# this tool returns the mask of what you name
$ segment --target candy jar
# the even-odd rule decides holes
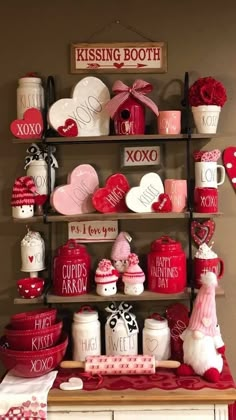
[[[140,295],[144,290],[144,286],[143,284],[145,280],[145,275],[143,271],[139,265],[139,261],[138,257],[135,253],[131,253],[128,258],[128,263],[129,263],[128,267],[124,273],[123,272],[122,280],[125,286],[124,289],[124,293],[127,295]]]
[[[113,266],[117,269],[119,273],[122,273],[127,269],[128,265],[128,257],[131,252],[130,245],[130,243],[132,239],[130,235],[126,232],[120,232],[113,244],[111,254],[111,258]]]
[[[13,186],[11,202],[12,210],[12,214],[13,218],[29,218],[34,216],[34,207],[35,201],[36,187],[34,182],[29,176],[23,176],[16,179]]]
[[[125,302],[122,302],[117,308],[114,303],[111,303],[105,310],[110,313],[107,319],[105,326],[105,339],[106,355],[138,355],[138,331],[139,331],[135,315],[130,312],[132,306]]]
[[[43,112],[44,106],[44,91],[41,78],[38,77],[32,73],[23,77],[18,80],[17,97],[17,118],[22,119],[25,111],[30,108],[36,108]]]
[[[168,360],[171,354],[170,337],[170,331],[167,320],[163,317],[158,314],[152,314],[149,318],[145,319],[144,324],[143,333],[142,331],[143,339],[143,355],[154,355],[156,360]]]
[[[99,263],[95,273],[96,293],[101,296],[111,296],[116,294],[117,292],[117,282],[119,275],[118,271],[113,267],[111,261],[107,259],[102,259]]]
[[[21,242],[21,258],[22,262],[21,271],[30,273],[30,277],[38,277],[38,272],[45,269],[45,246],[44,241],[39,232],[31,231],[29,229],[27,233]]]
[[[78,361],[84,361],[87,356],[92,356],[101,355],[101,329],[100,322],[98,318],[98,312],[94,310],[89,306],[83,306],[79,311],[74,313],[73,320],[72,328],[73,348],[73,360]]]

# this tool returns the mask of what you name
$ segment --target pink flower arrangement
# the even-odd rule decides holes
[[[197,79],[189,89],[189,102],[190,106],[196,107],[202,105],[216,105],[222,107],[226,103],[227,97],[226,90],[222,83],[218,81],[212,77],[205,77]]]

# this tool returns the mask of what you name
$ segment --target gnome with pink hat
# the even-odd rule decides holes
[[[111,296],[116,294],[117,290],[117,281],[119,277],[119,273],[113,266],[110,260],[108,259],[102,259],[99,263],[95,273],[96,293],[101,296]]]
[[[120,232],[113,244],[111,254],[111,259],[114,266],[119,272],[119,273],[123,273],[126,269],[128,266],[128,257],[131,252],[130,245],[130,243],[132,239],[130,235],[126,232]]]
[[[216,382],[218,381],[223,368],[223,360],[222,355],[225,351],[225,346],[221,336],[219,327],[217,324],[217,319],[215,297],[215,289],[217,286],[217,277],[215,273],[211,272],[208,272],[201,275],[201,281],[202,285],[197,295],[194,306],[187,329],[181,335],[183,342],[184,363],[178,369],[178,374],[185,376],[196,374],[203,376],[208,382]]]
[[[128,267],[124,273],[123,272],[122,280],[124,284],[124,293],[127,295],[140,295],[144,290],[144,286],[143,284],[145,280],[145,275],[143,271],[139,265],[139,261],[138,257],[135,253],[131,253],[128,257]]]

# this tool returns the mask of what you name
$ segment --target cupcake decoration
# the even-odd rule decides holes
[[[119,273],[114,267],[109,259],[102,259],[99,263],[95,273],[96,293],[101,296],[111,296],[116,294],[117,290],[117,284],[116,284],[119,277]]]
[[[144,291],[144,287],[145,275],[143,271],[139,265],[139,260],[138,256],[134,253],[131,253],[128,258],[128,267],[124,273],[123,272],[122,280],[124,284],[124,293],[127,295],[139,295]]]

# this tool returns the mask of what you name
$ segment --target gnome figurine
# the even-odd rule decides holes
[[[23,176],[16,179],[13,187],[12,194],[11,202],[12,210],[12,214],[13,218],[28,218],[34,216],[34,208],[36,191],[36,187],[34,182],[32,178],[28,176]]]
[[[117,290],[117,281],[119,277],[119,273],[113,266],[110,260],[108,259],[102,259],[99,263],[95,273],[96,293],[101,296],[111,296],[116,294]]]
[[[201,275],[201,281],[202,285],[197,295],[192,313],[190,317],[189,324],[181,336],[183,343],[184,364],[181,365],[178,369],[178,374],[185,376],[196,374],[203,376],[205,380],[214,383],[218,381],[223,368],[223,360],[222,355],[225,351],[225,346],[221,336],[219,327],[217,324],[217,319],[215,297],[215,289],[217,285],[217,277],[215,273],[211,272],[208,272]]]
[[[122,280],[124,284],[124,293],[127,295],[140,295],[144,290],[144,286],[143,284],[145,280],[145,275],[143,271],[139,265],[139,261],[138,257],[135,253],[131,253],[128,258],[128,267],[124,273],[123,272]]]
[[[111,259],[114,266],[118,271],[120,273],[122,273],[127,269],[128,265],[128,257],[131,252],[130,245],[130,243],[132,239],[130,235],[126,232],[120,232],[115,241],[113,244],[111,254]]]

